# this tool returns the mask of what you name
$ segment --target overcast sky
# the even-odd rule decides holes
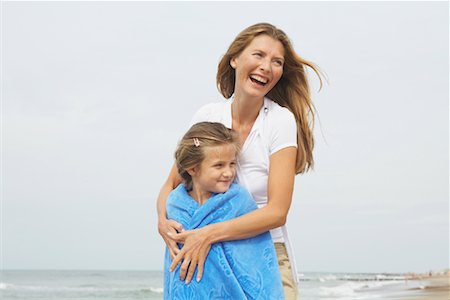
[[[288,223],[300,271],[387,272],[423,271],[443,269],[449,265],[449,125],[449,55],[448,2],[172,2],[168,3],[150,2],[2,2],[2,235],[3,269],[162,269],[164,245],[157,232],[156,197],[172,163],[174,149],[195,111],[205,103],[223,101],[215,85],[217,64],[234,37],[246,27],[258,22],[270,22],[284,30],[291,38],[298,53],[317,64],[327,75],[328,81],[318,94],[318,80],[312,75],[313,97],[318,113],[316,126],[315,171],[297,177]]]

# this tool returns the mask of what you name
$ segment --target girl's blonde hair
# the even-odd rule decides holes
[[[256,37],[262,35],[266,35],[271,37],[276,40],[280,41],[284,48],[284,57],[285,61],[282,76],[278,82],[266,96],[280,105],[287,108],[294,114],[297,125],[297,144],[298,142],[296,165],[296,174],[305,172],[314,166],[313,156],[314,140],[313,136],[314,116],[314,106],[311,99],[309,85],[306,72],[306,67],[310,68],[318,75],[320,82],[320,87],[322,87],[322,79],[321,74],[317,67],[312,63],[301,58],[294,50],[291,42],[287,36],[283,31],[268,23],[258,23],[245,29],[236,37],[219,63],[216,80],[218,89],[227,100],[233,95],[235,86],[235,71],[230,64],[231,59],[237,57],[252,41]]]
[[[201,122],[193,125],[182,138],[177,147],[175,154],[176,165],[179,173],[182,178],[187,190],[190,191],[192,188],[192,178],[187,170],[200,165],[205,158],[204,151],[205,147],[221,146],[230,144],[234,146],[236,150],[236,154],[237,156],[240,149],[237,135],[233,130],[226,127],[223,124],[215,122]]]

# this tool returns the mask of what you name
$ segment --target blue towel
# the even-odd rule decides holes
[[[164,266],[164,299],[222,299],[230,299],[234,300],[247,299],[285,299],[275,250],[269,231],[254,237],[241,240],[222,242],[213,244],[205,262],[203,276],[200,282],[195,281],[197,269],[191,282],[187,285],[180,278],[180,263],[172,273],[168,269],[172,262],[169,252],[166,247]],[[186,230],[200,228],[207,225],[232,219],[257,209],[256,204],[248,192],[237,184],[232,184],[227,192],[212,195],[203,205],[199,205],[187,192],[185,188],[181,183],[169,196],[167,202],[167,217],[181,223]]]

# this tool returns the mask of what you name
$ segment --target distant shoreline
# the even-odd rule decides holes
[[[419,300],[431,300],[429,299],[438,300],[450,300],[450,274],[448,273],[446,274],[436,275],[425,277],[410,279],[413,281],[417,281],[421,284],[418,287],[407,289],[415,293],[414,298],[411,298],[411,300],[415,299]]]

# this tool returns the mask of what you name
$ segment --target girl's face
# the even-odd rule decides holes
[[[236,79],[235,86],[235,96],[246,96],[262,98],[274,87],[281,77],[283,72],[284,56],[284,49],[282,43],[267,35],[261,35],[254,38],[250,44],[236,57],[230,60],[230,64],[235,70]]]
[[[193,185],[193,189],[206,194],[211,193],[222,193],[227,191],[233,180],[236,174],[236,150],[234,145],[230,144],[220,146],[206,147],[203,149],[205,157],[201,164],[190,170],[190,174],[192,177]]]

